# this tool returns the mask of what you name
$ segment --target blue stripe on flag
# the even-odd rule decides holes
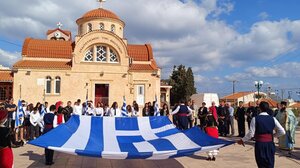
[[[79,116],[72,116],[68,122],[64,124],[59,125],[58,127],[51,131],[45,134],[45,136],[41,136],[38,138],[34,140],[29,142],[29,144],[33,144],[42,147],[50,147],[48,146],[56,147],[60,147],[64,145],[73,134],[74,133],[76,132],[80,123],[80,121]]]
[[[178,129],[174,128],[169,130],[161,132],[155,134],[156,136],[161,138],[164,137],[175,134],[180,132]]]
[[[132,144],[135,142],[140,142],[145,140],[140,136],[118,136],[117,138],[121,152],[135,153],[136,154],[140,152],[135,148],[136,147]]]
[[[120,144],[123,143],[128,143],[141,142],[146,140],[141,136],[117,136],[117,139]],[[124,152],[123,150],[122,152]]]
[[[92,156],[101,156],[101,152],[100,151],[103,151],[104,147],[103,146],[103,118],[101,117],[92,117],[91,120],[91,127],[92,125],[90,132],[90,136],[88,142],[86,146],[85,151],[99,151],[92,154],[94,155],[90,155]],[[81,152],[79,149],[78,152]]]
[[[169,124],[172,124],[170,120],[167,118],[169,117],[163,116],[159,117],[149,117],[151,128],[154,129],[159,128],[165,126]]]
[[[126,118],[119,117],[115,118],[115,126],[116,130],[125,130],[123,131],[130,130],[139,130],[138,123],[138,119],[136,118]]]
[[[153,152],[147,152],[133,153],[129,152],[131,153],[128,153],[128,155],[126,159],[145,159],[149,158],[153,156]]]
[[[164,139],[158,139],[154,140],[147,141],[150,143],[154,146],[157,151],[161,151],[172,150],[177,150],[175,146],[168,140]]]

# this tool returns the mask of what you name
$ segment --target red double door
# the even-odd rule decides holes
[[[95,106],[96,106],[98,102],[102,102],[105,106],[106,103],[109,107],[111,105],[107,104],[109,103],[109,85],[107,84],[96,84],[95,87]]]

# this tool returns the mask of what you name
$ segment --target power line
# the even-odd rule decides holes
[[[22,48],[22,45],[11,42],[6,40],[0,39],[0,41],[5,43],[9,44]]]

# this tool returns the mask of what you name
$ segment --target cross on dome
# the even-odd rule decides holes
[[[96,1],[100,3],[100,8],[103,8],[103,3],[107,1],[105,0],[98,0]]]
[[[59,21],[57,25],[60,30],[63,25],[61,22],[60,22]]]

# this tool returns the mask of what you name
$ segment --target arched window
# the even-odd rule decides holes
[[[88,27],[87,28],[88,32],[91,32],[93,30],[92,25],[91,23],[88,23]]]
[[[110,46],[100,45],[94,45],[96,46],[92,46],[85,52],[84,61],[87,62],[94,62],[111,63],[119,63],[120,61],[119,55],[118,54],[114,49],[109,47]]]
[[[61,79],[58,75],[55,79],[55,94],[60,94],[61,86]]]
[[[97,56],[96,61],[99,62],[106,62],[107,60],[107,48],[104,46],[98,46],[96,47],[97,49]]]
[[[88,50],[85,55],[84,61],[91,62],[93,61],[93,48],[92,48]]]
[[[118,63],[119,61],[118,62],[118,57],[116,53],[111,49],[110,50],[110,62],[114,63]]]
[[[4,87],[0,87],[0,100],[5,100],[6,98],[6,91]]]
[[[113,25],[115,24],[111,25],[111,32],[115,33],[115,25]]]
[[[103,23],[100,23],[99,28],[102,32],[105,28]]]
[[[52,77],[48,76],[46,78],[46,89],[45,87],[46,91],[45,89],[46,93],[46,94],[50,94],[51,92],[51,78]]]

